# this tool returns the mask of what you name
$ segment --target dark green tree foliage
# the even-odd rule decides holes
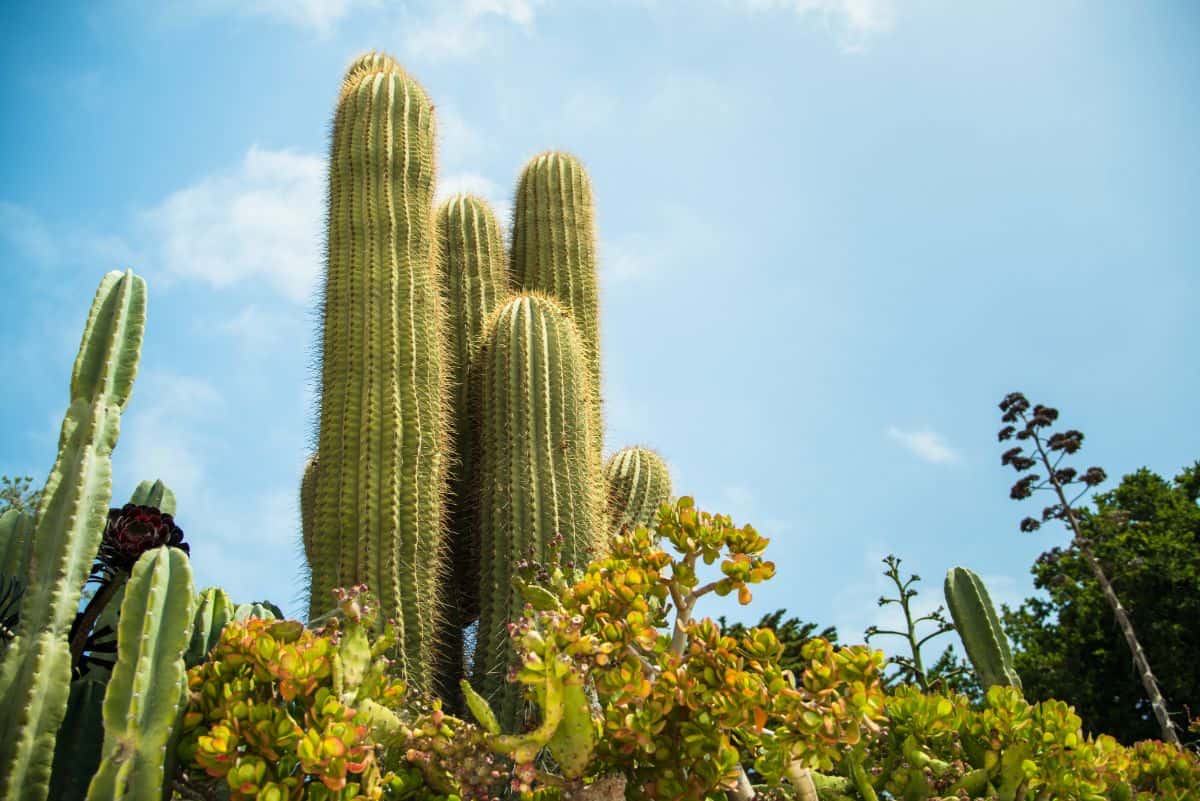
[[[1115,490],[1096,496],[1096,509],[1078,511],[1081,529],[1116,589],[1133,622],[1178,730],[1187,729],[1186,712],[1200,713],[1200,563],[1200,462],[1194,463],[1170,483],[1145,468],[1125,477]],[[1004,611],[1005,626],[1018,651],[1014,659],[1030,701],[1058,698],[1074,706],[1088,732],[1110,734],[1127,743],[1162,736],[1128,652],[1116,630],[1113,615],[1081,554],[1075,549],[1054,548],[1042,554],[1032,569],[1036,587],[1047,592],[1050,600],[1029,599],[1018,609]]]
[[[784,669],[792,670],[798,677],[809,662],[801,657],[801,650],[806,643],[815,638],[823,638],[836,646],[838,638],[837,629],[830,625],[818,631],[818,624],[803,621],[796,617],[789,617],[785,620],[786,609],[778,609],[766,615],[754,626],[747,626],[741,623],[728,623],[723,615],[718,618],[721,634],[740,639],[744,637],[751,628],[763,628],[772,630],[783,647],[783,654],[779,665]]]

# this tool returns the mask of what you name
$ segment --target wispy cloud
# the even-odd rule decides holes
[[[161,262],[168,275],[197,280],[221,288],[259,278],[292,301],[302,303],[309,301],[319,273],[326,159],[314,155],[284,150],[270,150],[252,146],[240,164],[175,192],[143,216],[159,244]]]
[[[402,47],[408,56],[430,60],[441,60],[466,57],[481,51],[487,46],[496,30],[491,24],[494,20],[528,31],[532,30],[536,7],[541,4],[541,0],[459,0],[455,2],[443,2],[435,4],[432,14],[422,19],[410,19],[406,21],[407,29]]]
[[[719,244],[719,231],[710,223],[698,217],[689,207],[673,204],[665,204],[654,210],[647,222],[647,228],[601,240],[599,251],[601,282],[603,287],[633,283],[669,276],[683,270],[694,269],[696,264],[708,260]]]
[[[863,50],[872,38],[893,28],[895,17],[894,0],[731,0],[736,4],[753,11],[789,11],[799,16],[819,19],[836,37],[843,50],[854,52]]]
[[[936,464],[941,464],[957,462],[960,458],[959,454],[948,445],[940,434],[928,429],[906,431],[892,425],[887,431],[888,437],[902,445],[922,460]]]

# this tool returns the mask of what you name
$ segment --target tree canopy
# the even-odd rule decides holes
[[[1200,714],[1200,550],[1200,460],[1169,482],[1145,468],[1126,476],[1115,490],[1095,496],[1096,509],[1079,510],[1081,528],[1128,613],[1179,731],[1187,730],[1187,717]],[[1061,699],[1074,706],[1089,733],[1109,733],[1126,743],[1161,736],[1127,647],[1115,625],[1113,614],[1077,549],[1054,547],[1042,554],[1033,567],[1034,582],[1049,598],[1029,598],[1017,610],[1004,609],[1005,627],[1016,648],[1015,662],[1029,700]]]

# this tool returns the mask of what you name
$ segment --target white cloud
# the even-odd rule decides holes
[[[438,138],[438,161],[441,166],[449,165],[455,167],[476,163],[487,150],[488,141],[478,130],[471,126],[454,106],[447,104],[438,104],[436,111]]]
[[[326,164],[323,157],[284,150],[276,151],[252,146],[238,167],[209,177],[168,196],[160,205],[145,214],[145,219],[160,244],[162,264],[169,275],[196,279],[221,288],[252,279],[262,279],[295,303],[309,302],[319,274]]]
[[[719,237],[716,227],[698,217],[688,207],[676,205],[663,205],[653,212],[648,229],[641,231],[632,231],[602,240],[599,251],[599,265],[602,287],[630,283],[662,277],[684,270],[694,270],[697,264],[709,262],[719,245]]]
[[[732,0],[736,3],[755,11],[770,11],[783,10],[793,12],[799,16],[817,17],[837,37],[839,44],[844,50],[852,52],[863,50],[872,37],[890,30],[894,26],[895,13],[893,0]]]
[[[898,442],[922,460],[937,464],[957,462],[960,458],[958,453],[949,446],[940,434],[927,429],[907,431],[891,426],[887,432],[888,437]]]
[[[296,321],[295,315],[286,315],[252,304],[243,308],[233,317],[226,320],[218,326],[221,331],[237,338],[240,342],[242,351],[262,355],[292,340]]]
[[[527,31],[531,30],[535,15],[534,9],[542,0],[460,0],[456,2],[443,2],[436,5],[436,10],[426,19],[412,22],[405,34],[403,47],[408,56],[433,60],[465,57],[480,51],[487,45],[493,32],[488,25],[490,19],[497,19],[522,28]]]

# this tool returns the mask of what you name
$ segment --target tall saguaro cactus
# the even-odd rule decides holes
[[[567,311],[546,296],[522,294],[509,301],[490,319],[477,360],[479,372],[479,436],[475,483],[482,566],[479,627],[475,663],[476,679],[485,695],[502,692],[511,652],[505,624],[516,618],[523,604],[511,581],[517,562],[530,556],[543,561],[549,541],[558,534],[563,538],[561,559],[582,564],[591,548],[600,546],[604,525],[601,468],[592,451],[589,417],[592,392],[583,345]],[[512,721],[519,695],[512,684],[499,705],[502,718]]]
[[[605,464],[604,471],[605,482],[608,492],[608,510],[610,526],[614,533],[624,527],[648,526],[653,522],[662,504],[670,501],[671,481],[668,467],[661,457],[651,449],[639,446],[629,446],[613,454]]]
[[[479,542],[474,522],[470,479],[475,462],[470,366],[478,349],[485,323],[509,293],[508,259],[497,218],[487,202],[476,196],[459,194],[445,201],[437,208],[436,221],[439,243],[439,276],[447,314],[446,336],[450,354],[450,395],[453,411],[453,457],[448,484],[448,587],[444,620],[440,626],[438,666],[439,692],[453,708],[458,706],[459,684],[463,671],[463,628],[479,614]]]
[[[544,293],[556,299],[570,312],[581,337],[586,365],[595,392],[591,401],[591,425],[596,459],[600,458],[603,433],[599,390],[601,386],[597,254],[592,190],[589,177],[578,159],[566,153],[550,151],[536,156],[528,162],[521,173],[516,194],[512,234],[512,269],[516,288],[523,291]]]
[[[331,588],[365,582],[380,599],[384,619],[395,618],[400,634],[400,653],[408,680],[417,687],[429,687],[438,601],[438,566],[443,537],[443,494],[448,445],[447,381],[433,218],[434,172],[434,109],[423,89],[389,57],[369,53],[354,62],[343,84],[334,120],[329,180],[328,252],[324,290],[321,392],[311,559],[313,611],[332,605]]]
[[[111,454],[117,440],[121,413],[132,391],[145,323],[146,289],[144,280],[128,271],[108,273],[102,280],[91,309],[72,374],[69,406],[62,427],[57,458],[45,485],[33,537],[33,552],[18,630],[0,666],[0,788],[0,796],[11,801],[42,801],[48,792],[56,735],[66,710],[71,674],[70,629],[78,608],[81,591],[99,547],[111,497]]]

